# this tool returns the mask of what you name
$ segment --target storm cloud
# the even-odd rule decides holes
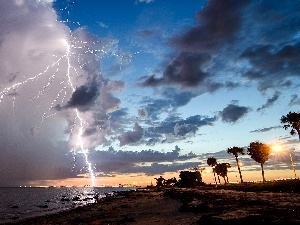
[[[210,60],[210,55],[188,52],[181,52],[175,57],[165,69],[162,77],[156,77],[153,75],[147,78],[142,84],[142,86],[146,87],[148,86],[153,87],[161,85],[171,84],[180,85],[184,87],[196,87],[200,83],[204,81],[209,75],[202,69],[201,70],[201,65],[205,66]]]
[[[77,133],[83,127],[83,139],[86,147],[92,149],[97,145],[107,142],[109,116],[107,114],[118,107],[120,100],[114,97],[113,93],[121,90],[124,86],[123,82],[104,79],[100,73],[100,64],[94,53],[86,52],[86,49],[102,45],[95,36],[89,34],[82,29],[72,31],[64,24],[58,21],[57,13],[52,8],[52,1],[1,1],[1,24],[0,35],[0,56],[2,60],[0,65],[1,97],[0,139],[1,149],[0,154],[1,174],[2,180],[0,185],[6,186],[23,185],[34,180],[44,180],[72,178],[77,177],[78,171],[72,171],[74,157],[69,150],[78,146]],[[75,108],[82,112],[81,117],[83,122],[81,125],[74,110]],[[79,154],[74,158],[83,156]]]
[[[247,114],[250,110],[250,108],[249,107],[239,106],[235,104],[228,104],[223,110],[219,112],[219,114],[223,122],[230,123],[234,123],[236,122]]]
[[[131,144],[133,144],[137,142],[142,139],[143,133],[143,128],[137,123],[135,123],[134,126],[133,131],[128,131],[124,133],[119,137],[118,138],[120,142],[120,146]]]

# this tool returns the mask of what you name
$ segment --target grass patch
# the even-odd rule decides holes
[[[223,189],[230,190],[245,191],[262,192],[260,191],[281,192],[300,192],[300,180],[298,179],[293,179],[289,180],[281,180],[275,181],[259,182],[255,183],[253,182],[249,182],[234,184],[228,183],[230,184],[209,185],[205,185],[204,188]]]

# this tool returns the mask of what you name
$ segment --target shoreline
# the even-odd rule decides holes
[[[39,224],[102,224],[110,225],[125,224],[138,224],[142,225],[163,224],[182,225],[189,224],[193,225],[200,224],[243,224],[246,222],[252,222],[268,224],[300,224],[300,192],[282,191],[284,192],[246,190],[248,191],[235,190],[227,188],[208,186],[210,187],[188,188],[139,189],[132,191],[127,191],[122,193],[118,193],[115,197],[108,197],[101,199],[96,203],[62,212],[13,222],[8,224],[32,225]]]

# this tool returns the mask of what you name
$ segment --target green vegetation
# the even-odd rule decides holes
[[[236,190],[237,191],[248,191],[259,192],[263,191],[278,192],[295,192],[299,193],[300,191],[300,180],[298,179],[289,179],[285,180],[277,180],[279,181],[274,180],[274,181],[259,182],[253,183],[255,182],[247,182],[236,184],[230,184],[214,186],[212,185],[206,185],[206,187],[210,187],[216,189]]]

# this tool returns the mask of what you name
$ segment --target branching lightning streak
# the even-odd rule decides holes
[[[79,75],[78,74],[75,68],[71,66],[71,61],[70,59],[72,55],[71,48],[76,48],[73,43],[71,46],[67,38],[64,41],[66,45],[66,52],[62,56],[52,55],[55,59],[53,63],[48,65],[43,71],[35,75],[28,77],[24,81],[17,82],[10,86],[4,88],[0,93],[0,103],[8,96],[12,96],[12,102],[13,114],[15,110],[16,91],[19,87],[23,86],[28,83],[32,82],[37,81],[40,77],[45,76],[50,73],[50,68],[57,68],[47,80],[47,82],[34,97],[30,99],[31,102],[35,101],[43,95],[46,91],[50,87],[57,75],[60,70],[60,63],[65,59],[67,63],[67,70],[65,76],[66,80],[62,80],[58,85],[65,85],[58,93],[56,97],[52,102],[48,108],[42,115],[40,127],[44,121],[50,117],[55,115],[57,112],[50,114],[51,110],[55,108],[59,99],[61,99],[62,103],[63,103],[67,95],[67,89],[71,88],[73,92],[76,90],[72,82],[71,73],[71,68],[73,69],[75,74]],[[92,168],[92,165],[89,161],[88,156],[89,150],[85,148],[83,140],[84,128],[85,122],[78,109],[74,107],[75,114],[74,125],[79,124],[79,128],[78,132],[75,136],[76,138],[76,142],[75,147],[73,147],[71,151],[74,157],[74,162],[76,153],[82,153],[84,156],[84,158],[89,175],[91,179],[91,186],[95,186],[95,174]],[[38,2],[45,6],[53,11],[53,9],[49,7],[42,1],[38,0]],[[80,55],[87,53],[92,53],[92,50],[88,49],[90,50]],[[79,65],[81,69],[87,62],[86,63]],[[73,127],[71,131],[71,135],[74,131],[74,127]],[[78,56],[78,61],[79,63],[80,54]],[[70,31],[71,38],[76,38],[72,36]],[[79,42],[77,43],[86,44],[83,42]],[[62,23],[65,21],[58,21]],[[87,47],[86,45],[81,48]],[[75,1],[71,3],[74,4]]]
[[[77,118],[79,120],[80,126],[77,136],[77,140],[76,147],[80,146],[79,147],[84,156],[85,160],[91,179],[92,186],[95,186],[95,175],[92,169],[92,166],[88,159],[88,150],[85,149],[84,146],[82,138],[84,128],[83,121],[82,117],[81,117],[79,112],[78,109],[75,109],[76,116],[76,120]],[[72,82],[72,80],[70,74],[71,65],[70,62],[70,46],[68,42],[66,40],[67,47],[67,51],[66,55],[68,67],[67,65],[67,75],[69,84],[73,91],[74,93],[75,89],[75,88]]]
[[[0,103],[2,102],[5,96],[12,95],[13,99],[13,112],[15,107],[15,95],[11,92],[15,91],[18,87],[22,86],[29,82],[35,81],[48,72],[50,68],[57,66],[56,71],[49,77],[46,85],[44,85],[37,95],[30,100],[33,101],[41,96],[51,84],[53,80],[57,74],[59,70],[59,64],[62,59],[66,57],[67,65],[67,69],[66,76],[68,81],[67,82],[71,88],[73,92],[76,90],[72,82],[70,71],[72,67],[70,61],[70,46],[67,40],[65,42],[67,47],[66,54],[58,59],[51,65],[47,66],[45,70],[41,72],[34,76],[28,78],[21,82],[16,83],[11,86],[4,88],[0,93]],[[74,109],[76,117],[74,122],[74,126],[79,120],[79,125],[80,127],[77,135],[77,139],[76,148],[80,149],[79,153],[83,154],[91,180],[91,185],[95,187],[95,175],[91,164],[88,159],[88,150],[84,148],[82,137],[84,129],[84,121],[79,112],[78,109]],[[48,115],[51,110],[53,109],[61,94],[63,93],[63,102],[67,94],[66,88],[68,87],[64,86],[57,95],[57,96],[52,102],[49,108],[43,113],[41,123],[42,124],[44,120],[56,114],[56,113]],[[75,149],[72,149],[73,153],[77,154],[76,153]],[[59,84],[62,84],[66,81],[63,81]],[[71,129],[71,134],[73,131]]]
[[[0,91],[0,103],[8,96],[12,97],[13,114],[15,111],[17,91],[20,87],[32,82],[36,82],[43,77],[46,76],[46,82],[37,93],[37,94],[29,100],[32,102],[41,98],[57,79],[63,79],[58,82],[61,88],[56,95],[50,104],[42,114],[39,129],[44,121],[58,113],[58,111],[54,110],[60,101],[63,104],[70,90],[74,93],[77,89],[72,80],[73,74],[79,76],[80,68],[84,70],[84,67],[93,62],[97,56],[99,58],[110,56],[119,58],[120,67],[120,71],[122,71],[121,65],[126,64],[126,62],[131,61],[132,55],[124,55],[116,50],[114,45],[118,42],[110,41],[107,45],[110,51],[106,51],[106,46],[104,45],[97,50],[97,46],[101,41],[93,39],[92,41],[83,41],[76,37],[76,35],[73,36],[71,30],[67,36],[67,37],[62,38],[67,50],[63,49],[62,54],[56,55],[56,53],[52,55],[47,53],[48,56],[52,57],[53,61],[45,67],[45,69],[38,71],[37,74],[32,75],[1,90]],[[75,157],[78,152],[83,154],[87,170],[91,179],[91,185],[95,187],[95,174],[93,170],[93,166],[89,161],[89,156],[88,158],[89,151],[84,143],[84,136],[85,126],[89,125],[84,119],[83,115],[77,108],[73,108],[74,112],[73,124],[70,131],[70,136],[75,137],[75,146],[71,150],[75,163],[76,159]],[[55,13],[55,10],[45,1],[41,0],[37,0],[37,2]],[[66,73],[61,77],[59,77],[60,68],[63,63],[67,63]],[[61,11],[66,10],[77,1],[74,1],[68,4],[65,8],[57,9]],[[73,57],[77,60],[76,64],[78,71],[71,64],[71,58],[73,61]],[[56,21],[62,23],[73,23],[68,19],[64,21]],[[96,57],[83,57],[90,54]],[[42,102],[38,107],[42,106]],[[62,28],[66,31],[65,27]],[[68,17],[69,19],[69,11],[68,13]],[[78,22],[76,24],[80,25]],[[74,163],[73,170],[75,165]]]
[[[5,88],[4,89],[4,90],[0,92],[0,103],[1,103],[5,95],[8,95],[10,91],[15,90],[20,86],[21,86],[29,82],[37,79],[48,71],[50,67],[52,67],[58,63],[61,59],[61,58],[59,59],[50,66],[46,66],[48,67],[42,72],[34,76],[29,78],[22,82],[19,82],[9,87]]]

